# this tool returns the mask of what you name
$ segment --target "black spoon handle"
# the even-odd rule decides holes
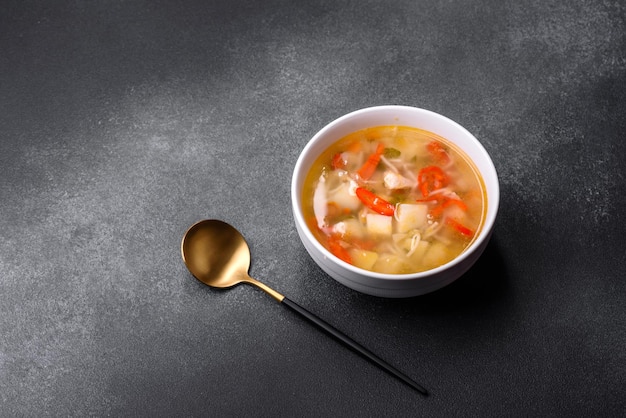
[[[296,303],[284,297],[281,302],[282,303],[303,316],[357,352],[377,365],[381,368],[399,379],[425,396],[428,396],[428,391],[403,373],[376,355],[372,352],[355,341],[334,327],[310,312]]]

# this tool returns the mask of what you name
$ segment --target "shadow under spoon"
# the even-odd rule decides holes
[[[190,273],[198,280],[209,286],[217,288],[228,288],[243,283],[251,284],[263,290],[279,302],[301,315],[384,370],[402,381],[423,395],[428,396],[428,391],[403,373],[340,331],[296,303],[262,283],[250,277],[248,272],[250,265],[250,250],[243,236],[234,227],[220,220],[204,220],[196,223],[189,228],[184,235],[181,245],[182,258]]]

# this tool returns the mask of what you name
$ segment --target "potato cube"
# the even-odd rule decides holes
[[[361,238],[365,235],[366,231],[365,227],[355,218],[349,218],[337,223],[333,227],[333,232],[345,237],[350,238],[352,237]]]
[[[362,269],[371,270],[373,266],[376,262],[379,256],[376,252],[364,250],[356,249],[349,250],[353,265]]]
[[[421,261],[425,255],[428,250],[430,243],[427,241],[421,240],[413,251],[409,258],[410,258],[411,262],[416,263],[421,263]]]
[[[420,229],[426,224],[427,220],[428,207],[424,204],[401,204],[397,207],[395,216],[396,218],[396,231],[400,233],[404,233],[414,229]]]
[[[431,244],[427,250],[424,255],[423,261],[425,265],[429,268],[434,268],[439,266],[449,261],[450,257],[449,252],[445,244],[436,241]]]
[[[382,273],[389,274],[400,274],[409,272],[409,267],[405,261],[397,255],[389,254],[381,254],[378,258],[373,267],[374,270]]]
[[[390,236],[392,232],[392,217],[378,214],[367,214],[366,219],[366,224],[368,233],[375,235],[386,235]]]

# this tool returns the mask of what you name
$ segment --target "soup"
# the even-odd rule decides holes
[[[312,233],[333,255],[354,266],[375,272],[393,274],[407,274],[433,269],[450,261],[463,252],[476,238],[484,221],[487,205],[484,183],[472,161],[456,145],[431,132],[406,126],[378,126],[354,132],[340,139],[323,152],[313,164],[305,180],[302,197],[305,218]]]

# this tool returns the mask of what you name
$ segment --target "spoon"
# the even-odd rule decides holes
[[[182,239],[181,250],[183,260],[192,275],[200,281],[209,286],[217,288],[228,288],[243,283],[251,284],[263,290],[279,302],[295,311],[360,354],[427,397],[427,390],[400,371],[380,358],[369,350],[299,305],[262,283],[250,277],[248,272],[250,265],[250,250],[243,236],[232,226],[219,220],[203,220],[196,223],[189,228]]]

